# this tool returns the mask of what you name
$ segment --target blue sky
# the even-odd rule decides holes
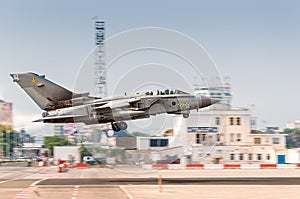
[[[74,80],[81,63],[94,46],[93,16],[97,16],[106,21],[106,36],[109,37],[129,29],[153,26],[173,29],[183,33],[193,38],[205,48],[213,59],[222,75],[230,76],[233,92],[233,105],[240,107],[250,107],[254,104],[254,115],[258,117],[259,122],[265,120],[269,125],[273,124],[284,127],[286,123],[300,118],[300,105],[296,102],[300,97],[298,89],[300,82],[300,60],[299,56],[300,48],[300,1],[161,1],[155,0],[149,1],[32,1],[0,1],[0,98],[14,103],[16,126],[28,125],[33,117],[39,116],[41,112],[38,108],[17,86],[13,84],[8,74],[15,72],[33,71],[44,74],[51,79],[69,88],[73,88]]]

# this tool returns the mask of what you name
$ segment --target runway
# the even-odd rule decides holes
[[[300,185],[300,177],[293,178],[289,177],[271,178],[267,178],[263,177],[259,178],[234,178],[228,177],[230,178],[163,178],[162,183],[166,185]],[[108,185],[106,186],[113,185],[158,185],[158,179],[154,178],[97,178],[77,179],[71,178],[69,179],[48,179],[40,182],[36,185],[78,185],[82,186],[87,185],[95,185],[93,186],[102,185]]]
[[[122,172],[118,169],[99,168],[77,169],[71,169],[65,173],[57,173],[57,167],[2,167],[0,169],[0,198],[3,199],[56,199],[60,198],[73,199],[97,198],[104,199],[151,199],[164,198],[181,199],[186,197],[191,199],[196,198],[206,199],[215,198],[223,199],[257,198],[265,199],[287,198],[291,199],[300,197],[300,170],[297,169],[269,170],[169,170],[151,171],[137,170],[137,168],[127,168],[127,172]],[[162,185],[158,185],[158,176],[162,176]]]

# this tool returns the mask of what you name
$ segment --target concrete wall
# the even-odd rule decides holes
[[[289,163],[298,163],[299,165],[300,161],[300,148],[296,148],[292,149],[288,149],[287,151],[287,155],[286,162]]]

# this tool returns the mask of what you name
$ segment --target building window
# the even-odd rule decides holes
[[[262,154],[257,154],[257,160],[262,160]]]
[[[234,118],[232,117],[230,117],[230,125],[234,125]]]
[[[252,154],[248,154],[248,160],[252,160]]]
[[[216,124],[216,125],[220,125],[220,117],[216,117],[216,122],[215,120]]]
[[[234,140],[234,134],[232,133],[230,133],[230,142],[233,142]]]
[[[241,125],[241,118],[239,117],[236,118],[236,123],[237,125]]]
[[[241,140],[241,134],[239,133],[237,133],[237,142],[240,142]]]
[[[239,157],[240,160],[243,160],[244,158],[243,154],[240,154]]]
[[[279,138],[273,138],[273,144],[279,144],[280,142],[279,143]]]
[[[230,160],[234,160],[235,159],[234,154],[230,154]]]
[[[270,154],[267,154],[266,157],[267,160],[270,160]]]
[[[261,138],[254,138],[254,144],[261,144]]]
[[[166,139],[160,139],[160,145],[161,147],[165,147],[168,146],[168,141],[170,140]]]
[[[150,147],[164,147],[168,146],[168,139],[150,139]]]
[[[201,142],[201,134],[196,134],[196,144],[200,144]]]

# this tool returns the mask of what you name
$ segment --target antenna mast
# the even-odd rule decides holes
[[[99,21],[97,16],[96,18],[95,16],[95,40],[96,44],[95,55],[95,85],[95,96],[101,98],[106,97],[107,95],[106,70],[105,59],[105,47],[104,43],[105,37],[105,22],[103,21]]]

